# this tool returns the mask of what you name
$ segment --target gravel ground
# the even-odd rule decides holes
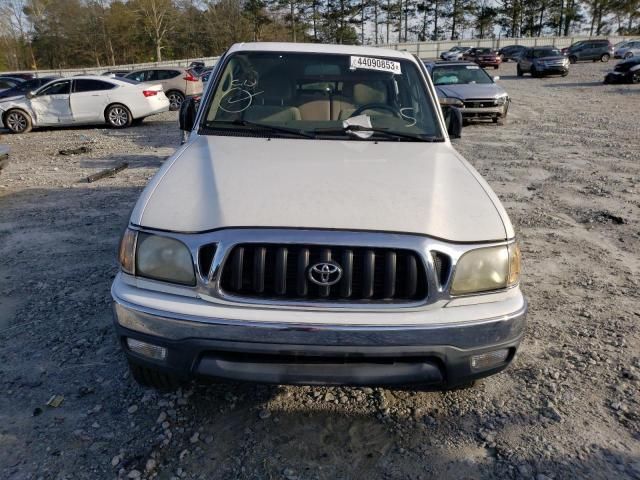
[[[456,146],[490,182],[504,203],[519,233],[524,257],[524,289],[530,301],[529,329],[519,356],[507,371],[478,383],[473,389],[446,393],[362,388],[322,388],[227,384],[192,385],[176,394],[160,394],[133,383],[111,327],[109,286],[116,272],[115,253],[120,233],[143,186],[180,141],[174,113],[148,118],[141,126],[122,131],[91,128],[37,131],[21,136],[1,135],[0,142],[12,146],[12,161],[0,175],[0,479],[189,478],[201,479],[510,478],[517,479],[640,478],[640,256],[640,128],[638,123],[639,85],[607,86],[600,82],[611,64],[576,64],[567,78],[517,79],[513,63],[500,67],[501,82],[514,98],[506,126],[483,123],[466,127]],[[86,184],[87,175],[127,160],[129,168],[114,177]],[[59,149],[90,146],[90,153],[60,157]],[[64,398],[56,408],[45,404],[56,394]]]

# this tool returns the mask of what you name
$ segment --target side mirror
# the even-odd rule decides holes
[[[179,114],[179,125],[181,130],[186,131],[191,131],[194,127],[198,109],[200,101],[200,97],[193,96],[189,97],[182,103]]]
[[[442,105],[441,107],[443,112],[444,118],[448,133],[450,138],[455,139],[461,137],[462,125],[463,127],[462,115],[459,108],[449,104],[450,105]]]
[[[34,92],[32,91],[30,91],[25,94],[25,96],[26,98],[31,99],[35,97],[36,96]]]
[[[494,82],[496,82],[500,80],[500,76],[494,76],[493,79]]]

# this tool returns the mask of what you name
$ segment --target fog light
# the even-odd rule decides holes
[[[144,342],[131,338],[127,338],[126,341],[128,348],[132,351],[143,356],[157,360],[164,360],[167,355],[167,349],[163,347],[151,344]]]
[[[501,364],[505,361],[508,355],[509,351],[508,349],[502,349],[478,355],[472,356],[471,359],[471,369],[476,371],[480,370],[484,370],[492,368]]]

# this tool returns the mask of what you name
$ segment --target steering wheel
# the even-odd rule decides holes
[[[400,111],[396,108],[392,106],[386,104],[380,103],[370,103],[361,106],[354,111],[349,117],[350,118],[357,116],[361,114],[365,111],[374,109],[385,110],[389,111],[396,117],[401,119],[402,117]]]

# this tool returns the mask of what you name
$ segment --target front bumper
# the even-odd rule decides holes
[[[276,322],[219,318],[205,318],[156,310],[146,306],[134,305],[120,298],[112,291],[114,302],[114,323],[124,351],[131,362],[171,373],[185,379],[201,376],[265,383],[288,384],[321,384],[384,385],[418,383],[446,387],[455,386],[502,371],[512,360],[524,334],[527,305],[521,294],[509,304],[518,306],[514,311],[494,317],[446,323],[399,325],[364,325]],[[126,337],[167,348],[167,355],[163,362],[140,356],[127,348]],[[501,363],[479,371],[471,368],[471,357],[501,349],[508,349],[508,356]],[[313,318],[317,312],[300,312]]]
[[[610,72],[605,76],[604,83],[613,84],[627,83],[631,83],[632,76],[633,72],[618,72],[612,71],[614,72]]]
[[[499,106],[487,107],[465,107],[460,109],[463,118],[492,118],[496,117],[500,118],[505,116],[507,114],[508,106],[509,101],[503,105]]]
[[[568,73],[570,67],[563,65],[553,65],[549,66],[537,66],[538,73],[542,75],[563,74]]]

